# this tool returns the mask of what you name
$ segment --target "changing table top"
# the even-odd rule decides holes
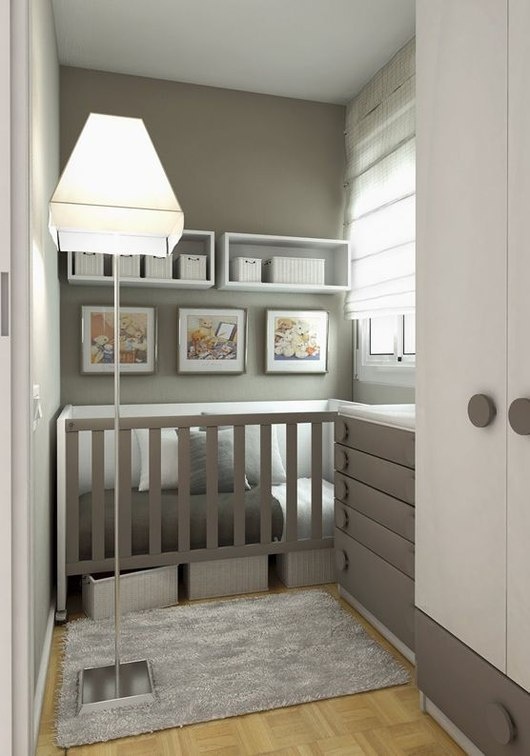
[[[415,430],[415,404],[395,404],[375,405],[352,402],[341,402],[339,405],[339,413],[361,419],[391,426],[405,428],[411,430]]]

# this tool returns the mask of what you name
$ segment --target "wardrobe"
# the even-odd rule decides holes
[[[416,639],[418,686],[431,704],[461,730],[485,754],[530,754],[530,389],[530,0],[417,0],[417,236]]]

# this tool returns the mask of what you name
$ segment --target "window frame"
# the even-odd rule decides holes
[[[395,315],[396,321],[394,344],[394,352],[390,355],[371,355],[370,350],[370,334],[371,322],[370,318],[355,321],[354,379],[362,382],[388,384],[411,387],[415,386],[415,374],[416,354],[403,354],[405,323],[404,314]]]

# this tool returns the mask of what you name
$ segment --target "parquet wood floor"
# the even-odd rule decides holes
[[[348,696],[179,728],[65,750],[56,746],[54,740],[55,695],[59,684],[64,627],[54,629],[53,645],[36,756],[200,756],[259,756],[263,754],[282,756],[444,756],[465,754],[430,717],[420,711],[418,702],[419,694],[413,682],[403,686]],[[412,667],[354,610],[339,598],[335,585],[322,586],[340,601],[367,629],[375,637],[412,671]],[[271,588],[275,592],[287,590],[276,581]]]

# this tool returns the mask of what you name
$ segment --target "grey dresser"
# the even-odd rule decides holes
[[[410,651],[414,651],[414,479],[415,435],[413,431],[389,426],[339,414],[335,427],[335,541],[339,587],[342,595],[359,609],[372,615]]]

